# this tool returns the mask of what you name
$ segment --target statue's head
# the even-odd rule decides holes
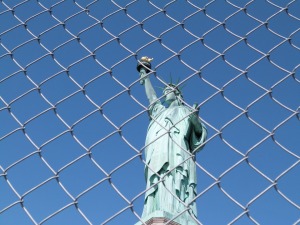
[[[172,84],[174,83],[168,83],[163,90],[163,95],[164,93],[166,102],[175,101],[173,100],[178,100],[180,104],[183,104],[183,98],[182,93],[178,85]]]

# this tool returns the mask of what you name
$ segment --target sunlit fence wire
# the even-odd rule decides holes
[[[300,138],[299,106],[300,98],[299,72],[300,52],[300,1],[270,0],[216,0],[210,1],[114,0],[66,0],[58,1],[36,0],[0,0],[0,224],[133,224],[140,221],[146,186],[144,180],[144,143],[149,119],[147,111],[148,104],[136,70],[137,60],[144,55],[154,57],[151,78],[155,86],[163,86],[170,81],[170,75],[182,85],[184,98],[187,105],[199,102],[201,119],[208,129],[208,137],[204,150],[197,154],[198,194],[196,199],[199,224],[300,224]]]

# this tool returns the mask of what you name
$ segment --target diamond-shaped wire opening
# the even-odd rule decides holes
[[[77,158],[73,161],[63,167],[59,171],[59,179],[64,186],[67,190],[73,197],[77,196],[103,179],[107,177],[93,162],[88,155],[83,154]]]
[[[81,156],[87,154],[86,149],[83,148],[74,138],[71,133],[66,133],[49,142],[44,145],[41,149],[41,153],[43,157],[48,163],[51,167],[51,168],[57,172],[62,168]]]
[[[18,193],[22,195],[26,193],[32,189],[37,187],[43,183],[54,175],[38,154],[36,150],[35,152],[21,159],[15,164],[10,167],[7,171],[7,178]],[[27,172],[30,171],[30,173]]]
[[[11,204],[19,202],[20,200],[16,194],[15,194],[11,188],[8,183],[4,176],[1,176],[0,177],[0,185],[2,189],[2,192],[5,197],[6,198],[3,198],[0,204],[0,211],[1,211],[11,205]],[[2,173],[0,174],[2,175]]]
[[[87,221],[83,214],[75,205],[76,204],[69,203],[69,205],[67,205],[64,207],[58,210],[41,221],[42,222],[47,221],[44,223],[47,223],[52,224],[50,223],[56,224],[66,223],[66,218],[68,218],[67,221],[73,224],[85,224],[90,222],[89,220]]]
[[[275,46],[270,55],[270,60],[273,64],[275,66],[281,68],[286,68],[286,70],[291,71],[292,71],[297,67],[299,66],[299,61],[296,59],[299,54],[299,49],[296,48],[291,45],[287,42],[286,42],[275,48]],[[281,57],[287,57],[290,59],[288,60],[281,60],[280,61]]]
[[[265,22],[268,18],[272,17],[275,13],[279,11],[280,9],[269,2],[265,1],[254,1],[252,2],[247,7],[247,13],[255,18],[260,21]]]
[[[20,46],[24,45],[26,43],[31,40],[36,39],[32,34],[30,34],[22,24],[19,23],[17,23],[21,25],[13,26],[13,29],[8,32],[3,32],[5,33],[1,35],[1,42],[7,49],[11,51]]]
[[[297,161],[297,158],[287,152],[275,143],[272,139],[273,138],[269,138],[255,148],[253,150],[249,155],[249,161],[255,168],[261,172],[270,179],[275,180],[278,176],[284,172]]]
[[[116,191],[112,186],[108,180],[104,180],[104,181],[100,183],[94,188],[89,190],[83,195],[79,199],[79,207],[90,220],[97,224],[102,223],[112,216],[120,210],[129,205]],[[115,204],[108,204],[113,202]],[[103,193],[107,193],[104,196]]]
[[[27,25],[27,29],[31,32],[36,36],[38,36],[42,34],[56,25],[58,25],[59,24],[57,20],[56,20],[51,16],[50,12],[46,10],[43,7],[43,12],[38,13],[30,18],[27,22],[26,25]]]
[[[26,76],[24,72],[16,72],[4,78],[1,83],[1,89],[0,87],[1,92],[1,96],[9,103],[15,100],[20,98],[25,94],[35,90],[36,87],[32,83]],[[8,64],[10,67],[9,61],[4,60],[9,63]]]
[[[48,55],[38,60],[34,63],[30,65],[26,68],[26,75],[37,85],[46,83],[47,82],[52,79],[52,77],[59,75],[59,72],[63,71],[62,67],[53,60],[52,56]]]
[[[117,132],[117,130],[111,122],[104,116],[98,111],[96,111],[91,114],[90,114],[77,122],[73,127],[75,137],[86,147],[90,147],[98,142],[113,132]],[[88,135],[88,137],[85,136]]]
[[[18,122],[7,109],[3,108],[0,112],[3,123],[2,124],[0,135],[0,137],[3,137],[9,135],[9,134],[22,128],[20,124]]]
[[[58,183],[56,179],[51,179],[51,180],[39,187],[38,187],[33,191],[24,196],[24,204],[25,206],[36,220],[39,222],[56,212],[59,209],[64,207],[69,204],[73,202],[71,198],[67,194]],[[39,205],[39,207],[34,207],[35,205]],[[49,204],[42,204],[46,202]],[[74,216],[76,215],[71,215]]]
[[[53,110],[48,110],[50,111],[45,111],[37,116],[32,118],[26,125],[25,128],[25,132],[35,144],[39,146],[54,138],[64,132],[68,131],[67,127],[63,122],[55,113]]]
[[[23,124],[30,119],[42,113],[47,110],[51,110],[51,105],[46,102],[41,96],[36,89],[23,96],[16,101],[11,104],[11,112],[17,117],[19,121]],[[35,103],[29,107],[28,106],[28,102],[30,102],[32,101]]]
[[[68,98],[57,106],[56,111],[59,115],[67,124],[71,125],[85,117],[97,109],[87,98],[82,92],[80,92]]]
[[[51,3],[54,5],[51,8],[52,14],[54,17],[61,21],[64,21],[70,17],[83,10],[75,4],[74,3],[73,1],[68,0],[66,1],[60,1],[55,4]]]
[[[249,117],[262,126],[270,131],[271,131],[278,125],[291,115],[292,113],[277,103],[268,95],[266,95],[254,104],[249,108]],[[271,114],[266,112],[273,111],[277,113],[275,114]]]
[[[33,1],[28,1],[17,5],[15,5],[14,10],[14,15],[16,16],[23,21],[26,21],[34,15],[35,15],[45,10],[37,3],[39,2]],[[26,10],[29,8],[30,8],[30,10]]]
[[[78,33],[81,33],[85,31],[87,27],[89,27],[93,25],[98,22],[98,21],[89,16],[85,11],[81,11],[80,13],[76,14],[65,22],[66,29],[77,36]]]
[[[21,204],[16,204],[6,210],[2,213],[1,214],[1,220],[6,221],[10,221],[10,222],[18,224],[19,223],[27,224],[31,224],[33,223],[32,221],[26,212],[25,213],[24,207],[21,206]],[[19,216],[16,216],[17,215]]]
[[[71,40],[73,40],[73,36],[65,30],[63,24],[62,24],[58,21],[55,25],[40,34],[40,42],[48,49],[52,52],[52,50],[57,49],[57,47],[69,42]]]
[[[215,224],[225,224],[229,223],[232,218],[237,215],[241,213],[243,210],[223,193],[215,184],[214,186],[209,189],[199,198],[199,202],[197,206],[199,213],[198,218],[201,223],[209,223],[211,222]],[[206,205],[200,203],[203,202],[210,202],[210,204]],[[232,209],[230,210],[231,211],[225,210],[223,210],[228,208]]]
[[[296,208],[282,197],[278,193],[274,188],[271,188],[261,196],[249,206],[250,215],[260,224],[269,223],[273,221],[278,221],[279,223],[283,222],[283,223],[287,222],[292,223],[296,221],[299,217],[298,215],[299,211],[300,210]],[[270,206],[270,201],[274,203],[274,206],[273,203],[271,208]]]

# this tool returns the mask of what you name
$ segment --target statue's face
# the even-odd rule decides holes
[[[163,93],[165,96],[165,101],[167,102],[171,102],[175,100],[176,100],[175,90],[170,88],[166,88]]]

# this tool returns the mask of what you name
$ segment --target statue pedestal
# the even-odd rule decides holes
[[[160,217],[155,217],[157,218],[152,218],[145,223],[148,225],[162,225],[166,224],[167,221],[168,223],[169,219]],[[171,221],[167,224],[170,225],[182,225],[174,221]]]
[[[177,219],[170,221],[173,217],[171,214],[163,211],[156,211],[144,218],[142,218],[144,223],[148,225],[163,225],[169,221],[168,225],[186,225],[184,224],[179,223],[176,221]],[[143,225],[143,223],[141,222],[139,222],[134,225]]]

